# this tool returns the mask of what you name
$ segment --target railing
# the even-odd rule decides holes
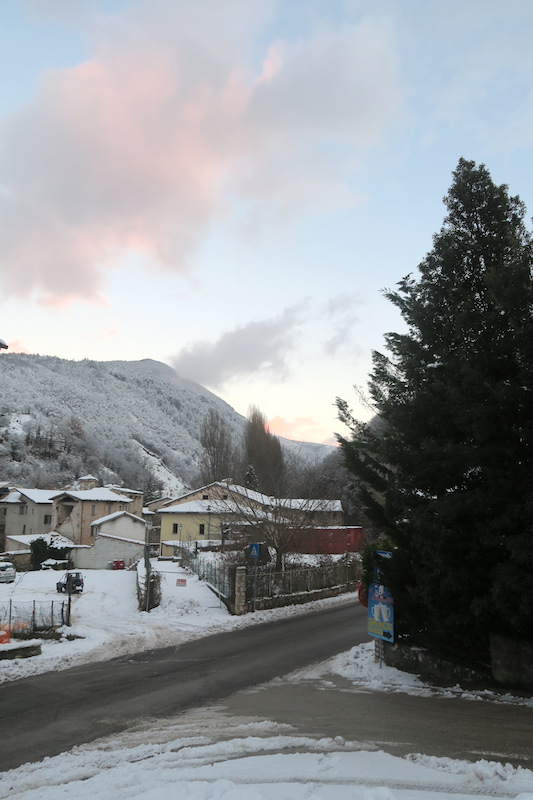
[[[268,569],[259,567],[255,572],[247,572],[246,579],[246,600],[261,599],[291,595],[310,593],[336,587],[348,587],[359,581],[362,569],[359,562],[352,561],[347,563],[340,563],[326,566],[275,572]]]
[[[0,604],[0,629],[16,632],[30,632],[49,630],[70,624],[68,605],[68,601],[44,601],[16,602],[11,600]]]
[[[204,580],[215,589],[217,594],[225,600],[229,600],[233,598],[235,585],[234,570],[202,556],[186,547],[178,548],[178,554],[183,566],[198,576],[200,580]]]
[[[297,602],[305,601],[305,594],[311,599],[313,594],[330,590],[340,593],[354,590],[361,577],[362,567],[360,562],[354,560],[325,566],[275,572],[269,566],[253,568],[248,567],[244,580],[244,605],[250,608],[259,600],[264,601],[264,607],[291,604],[290,598],[300,597]],[[235,595],[235,568],[225,566],[186,547],[176,548],[176,554],[180,559],[183,566],[208,583],[225,602],[228,608],[234,609],[237,603]]]

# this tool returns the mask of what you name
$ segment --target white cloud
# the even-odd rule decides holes
[[[328,329],[332,333],[324,342],[324,353],[328,356],[333,356],[342,351],[348,350],[353,353],[355,337],[359,320],[356,312],[361,303],[357,296],[350,294],[344,294],[330,299],[324,306],[323,314],[328,323]],[[357,352],[361,352],[361,348],[357,348]]]
[[[287,308],[276,318],[250,322],[226,332],[215,342],[198,342],[189,344],[171,359],[171,364],[179,374],[211,388],[218,388],[230,380],[265,372],[275,374],[278,380],[288,373],[287,358],[294,348],[303,320],[302,308]]]

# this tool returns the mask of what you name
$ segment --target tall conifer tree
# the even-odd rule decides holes
[[[337,400],[340,419],[351,427],[351,438],[338,437],[348,466],[358,477],[366,512],[395,545],[395,556],[387,578],[396,596],[401,630],[465,651],[487,652],[490,631],[506,632],[533,640],[533,320],[532,239],[524,224],[525,209],[519,198],[509,196],[506,185],[495,186],[485,166],[461,159],[445,201],[448,212],[441,230],[434,238],[433,248],[419,266],[420,277],[406,276],[387,297],[400,310],[408,331],[385,334],[387,354],[374,353],[369,389],[382,425],[375,427],[356,422],[344,400]]]

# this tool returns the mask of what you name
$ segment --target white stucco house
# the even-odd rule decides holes
[[[90,545],[79,546],[72,550],[71,558],[76,569],[104,569],[114,562],[123,562],[126,568],[143,557],[146,537],[146,524],[144,520],[128,512],[116,512],[95,520],[91,524],[91,538],[95,541]]]

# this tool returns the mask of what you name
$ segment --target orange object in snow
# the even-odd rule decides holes
[[[0,644],[9,643],[10,641],[10,632],[8,631],[0,630]]]

